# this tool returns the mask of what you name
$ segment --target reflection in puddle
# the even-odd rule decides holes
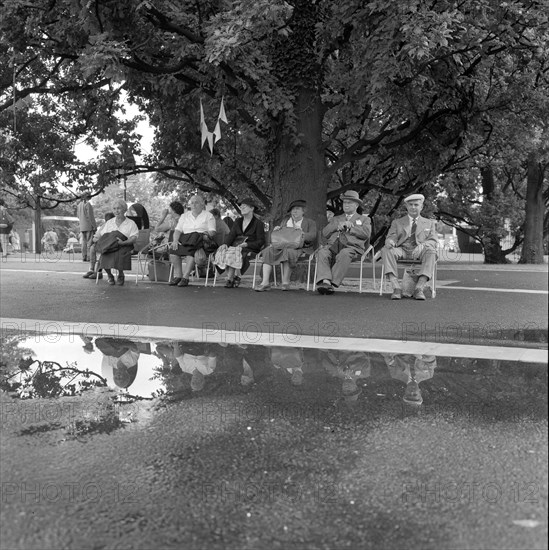
[[[124,406],[144,400],[153,400],[154,405],[201,397],[215,400],[221,397],[255,392],[265,406],[284,403],[288,396],[295,402],[295,392],[299,392],[300,405],[313,405],[327,411],[341,405],[370,414],[387,414],[389,403],[406,414],[429,413],[475,414],[498,420],[513,419],[516,415],[546,417],[547,372],[544,365],[517,364],[512,362],[440,357],[425,355],[396,354],[253,345],[235,345],[173,341],[145,342],[133,339],[57,335],[55,339],[4,332],[2,338],[1,388],[12,397],[20,400],[70,398],[109,387],[108,399],[94,413],[87,410],[81,419],[73,419],[69,432],[73,434],[107,433],[138,420],[137,409],[127,410]],[[48,429],[36,427],[34,434]]]

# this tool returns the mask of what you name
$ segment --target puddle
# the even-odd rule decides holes
[[[473,547],[479,539],[501,548],[511,537],[509,517],[519,521],[512,528],[522,529],[517,547],[541,548],[543,531],[536,522],[545,522],[546,467],[547,365],[480,359],[460,359],[424,354],[415,355],[250,345],[226,345],[178,341],[108,338],[2,331],[0,377],[3,513],[11,529],[4,538],[12,548],[110,547],[146,548],[159,545],[164,548],[338,548],[344,547],[436,548]],[[68,527],[61,533],[59,521]]]
[[[15,403],[38,400],[46,406],[68,404],[87,395],[91,403],[101,403],[99,409],[72,423],[71,431],[82,434],[105,433],[137,421],[137,408],[128,409],[128,405],[148,401],[154,406],[206,397],[213,402],[221,397],[256,393],[265,406],[287,400],[325,411],[341,406],[380,412],[396,405],[402,413],[455,413],[502,420],[531,416],[547,418],[547,369],[544,365],[480,359],[462,359],[424,355],[396,354],[250,345],[234,345],[161,340],[156,341],[57,334],[41,335],[3,332],[0,387]]]

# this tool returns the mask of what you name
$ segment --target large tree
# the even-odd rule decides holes
[[[0,10],[2,47],[16,59],[16,101],[34,94],[54,94],[61,102],[66,96],[90,106],[89,95],[100,94],[97,110],[103,131],[116,116],[105,117],[105,94],[122,90],[147,113],[157,131],[153,154],[134,172],[154,170],[232,199],[251,192],[275,215],[279,215],[293,198],[306,197],[316,218],[324,217],[326,198],[336,198],[342,189],[355,188],[368,200],[373,214],[381,203],[389,215],[405,193],[418,190],[463,159],[468,132],[486,101],[479,80],[486,81],[494,67],[504,71],[509,59],[523,58],[526,51],[532,63],[547,55],[547,2],[484,0],[382,2],[378,0],[245,0],[230,2],[219,0],[173,2],[169,0],[37,0],[33,3],[5,0]],[[203,103],[211,131],[223,95],[229,120],[213,155],[200,147],[199,100]],[[2,73],[0,109],[10,107],[11,70]],[[118,160],[112,156],[101,172],[111,168]]]

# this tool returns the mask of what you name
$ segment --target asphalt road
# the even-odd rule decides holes
[[[203,286],[203,280],[196,281],[186,288],[170,287],[164,283],[154,283],[146,279],[136,286],[133,278],[128,277],[125,287],[110,287],[104,279],[98,283],[80,278],[87,264],[80,262],[22,262],[11,259],[0,268],[2,297],[0,314],[4,318],[26,318],[74,322],[132,324],[175,327],[189,327],[210,330],[265,331],[337,338],[342,337],[380,338],[476,344],[499,342],[506,345],[547,345],[547,266],[534,266],[531,270],[523,266],[506,266],[497,271],[482,265],[440,266],[437,297],[423,302],[412,300],[391,301],[388,294],[345,292],[324,296],[302,290],[283,292],[277,290],[261,293],[250,291],[250,280],[245,280],[242,288],[225,290],[222,279],[215,288]],[[372,274],[367,269],[365,279]]]
[[[402,403],[404,382],[367,380],[357,401],[342,400],[342,379],[324,376],[317,364],[301,387],[292,386],[284,369],[250,363],[268,373],[247,389],[238,384],[209,383],[204,392],[187,391],[175,398],[114,404],[115,391],[100,387],[71,398],[21,400],[0,391],[0,463],[2,519],[0,548],[8,550],[49,549],[210,549],[253,550],[260,548],[302,550],[494,549],[541,549],[547,547],[547,374],[546,365],[508,364],[504,361],[444,360],[423,387],[424,404],[411,412]],[[497,272],[484,266],[440,266],[440,288],[435,300],[390,302],[387,295],[351,292],[325,297],[303,291],[255,293],[248,288],[175,288],[146,281],[114,287],[81,279],[82,262],[18,262],[11,258],[0,265],[1,315],[4,328],[15,318],[77,322],[235,330],[289,332],[331,337],[350,336],[547,347],[547,267],[526,270],[514,265]],[[450,283],[467,289],[452,289],[442,283]],[[15,367],[3,360],[2,370]],[[60,363],[75,357],[58,357]]]

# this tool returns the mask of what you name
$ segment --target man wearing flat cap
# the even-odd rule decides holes
[[[436,249],[438,242],[435,222],[419,215],[423,208],[425,197],[421,194],[412,194],[404,199],[404,203],[407,210],[407,215],[392,222],[383,248],[381,252],[385,273],[393,288],[392,300],[400,300],[403,296],[402,290],[397,277],[398,272],[397,263],[398,259],[411,260],[421,260],[421,265],[417,283],[413,295],[416,300],[425,300],[424,288],[433,272],[436,259]]]
[[[322,236],[328,240],[327,245],[321,248],[318,253],[317,291],[321,294],[333,294],[335,289],[339,286],[344,278],[353,259],[357,256],[363,254],[370,238],[371,230],[371,223],[369,217],[357,213],[358,207],[364,207],[357,191],[346,191],[341,197],[343,204],[343,214],[332,218],[322,231]]]

